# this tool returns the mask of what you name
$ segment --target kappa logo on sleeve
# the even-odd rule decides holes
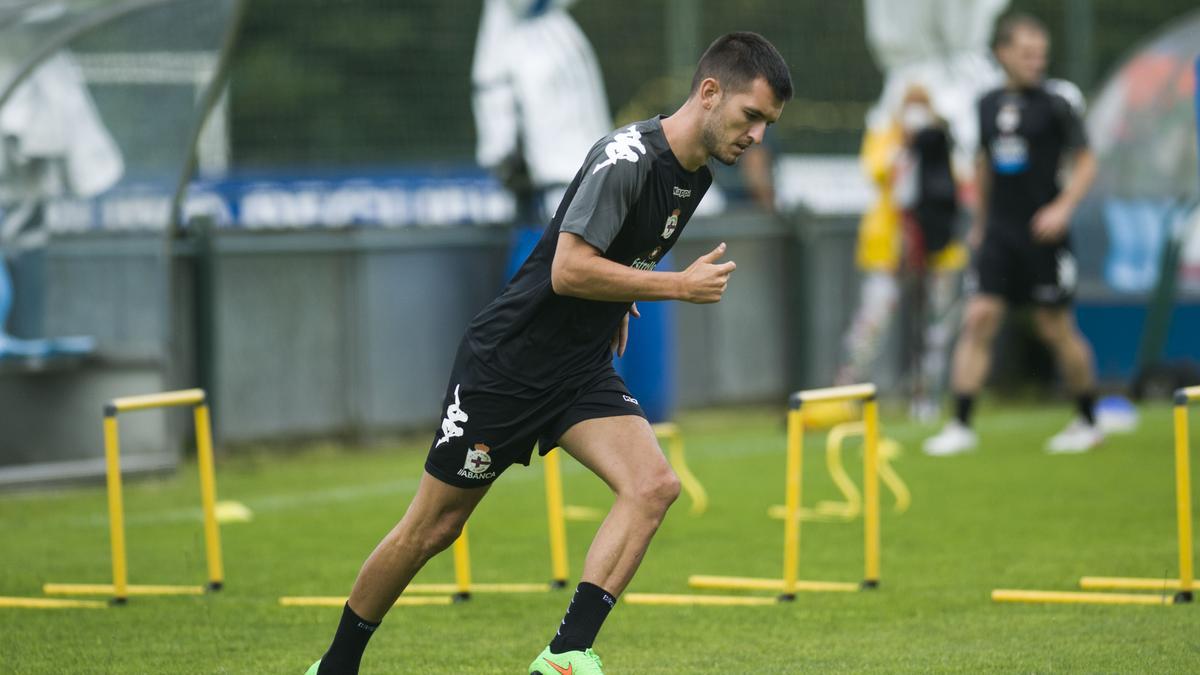
[[[459,424],[467,422],[469,418],[467,414],[461,407],[459,395],[460,385],[456,385],[454,392],[454,402],[447,407],[446,415],[441,424],[441,428],[443,435],[436,443],[434,447],[439,447],[453,438],[460,437],[464,434],[464,430]]]
[[[614,135],[612,141],[605,146],[605,153],[608,159],[595,167],[593,175],[602,169],[615,164],[620,160],[625,160],[635,164],[639,159],[639,154],[646,155],[645,145],[640,141],[641,135],[636,125],[630,125],[625,131]]]

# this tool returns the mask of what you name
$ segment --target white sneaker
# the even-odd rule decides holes
[[[1063,430],[1048,440],[1045,451],[1052,454],[1072,454],[1085,452],[1099,445],[1104,440],[1104,434],[1095,426],[1088,424],[1082,419],[1076,418]]]
[[[956,419],[948,421],[941,431],[936,435],[927,439],[923,445],[924,453],[931,456],[949,456],[974,450],[978,444],[977,434],[970,428],[963,425]]]

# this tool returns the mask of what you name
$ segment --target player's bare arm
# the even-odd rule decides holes
[[[720,244],[712,251],[700,257],[682,272],[656,272],[635,269],[604,258],[598,250],[574,233],[562,232],[559,236],[551,273],[551,282],[555,294],[591,300],[618,302],[628,302],[662,300],[680,300],[700,304],[715,303],[721,299],[736,264],[732,261],[718,262],[725,251],[725,243]]]
[[[1060,240],[1066,236],[1070,221],[1075,209],[1091,187],[1096,175],[1097,165],[1094,153],[1090,149],[1082,148],[1076,152],[1069,182],[1056,199],[1042,208],[1035,214],[1031,225],[1034,238],[1042,242],[1051,242]]]

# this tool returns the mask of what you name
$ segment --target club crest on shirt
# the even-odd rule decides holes
[[[679,217],[681,213],[681,209],[675,209],[666,221],[661,237],[665,239],[669,238],[676,230],[678,223]]]
[[[1020,123],[1020,110],[1017,103],[1009,102],[1002,105],[997,113],[996,124],[1000,132],[1007,134],[1013,133],[1018,127]]]

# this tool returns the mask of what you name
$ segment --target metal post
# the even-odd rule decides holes
[[[880,576],[879,446],[879,432],[878,403],[876,398],[872,397],[864,401],[863,412],[865,432],[864,463],[864,538],[865,575],[862,584],[864,589],[876,588],[879,584]]]
[[[551,587],[556,588],[563,588],[567,586],[569,572],[567,552],[563,494],[560,457],[560,451],[556,447],[544,456],[544,473],[552,572]]]
[[[800,408],[801,402],[799,398],[794,398],[788,412],[787,431],[787,453],[785,475],[785,511],[783,589],[780,599],[787,601],[794,600],[797,588],[799,561],[801,488],[803,451],[803,415]]]
[[[113,580],[113,601],[118,604],[124,604],[128,598],[128,579],[125,534],[123,515],[123,497],[119,453],[119,429],[116,417],[117,410],[111,406],[106,407],[103,425],[106,461],[106,467]]]
[[[211,425],[207,403],[200,403],[194,407],[194,419],[201,490],[207,560],[209,579],[208,589],[214,591],[223,588],[223,568],[219,529],[215,513],[216,495],[214,464],[211,434]]]
[[[457,590],[454,596],[454,602],[460,602],[470,599],[471,581],[471,575],[467,524],[463,524],[463,530],[453,544],[453,551],[455,574],[455,579]]]
[[[1193,565],[1190,479],[1187,394],[1181,391],[1177,394],[1174,408],[1175,462],[1180,585],[1175,597],[1175,602],[1190,602],[1193,597]]]

